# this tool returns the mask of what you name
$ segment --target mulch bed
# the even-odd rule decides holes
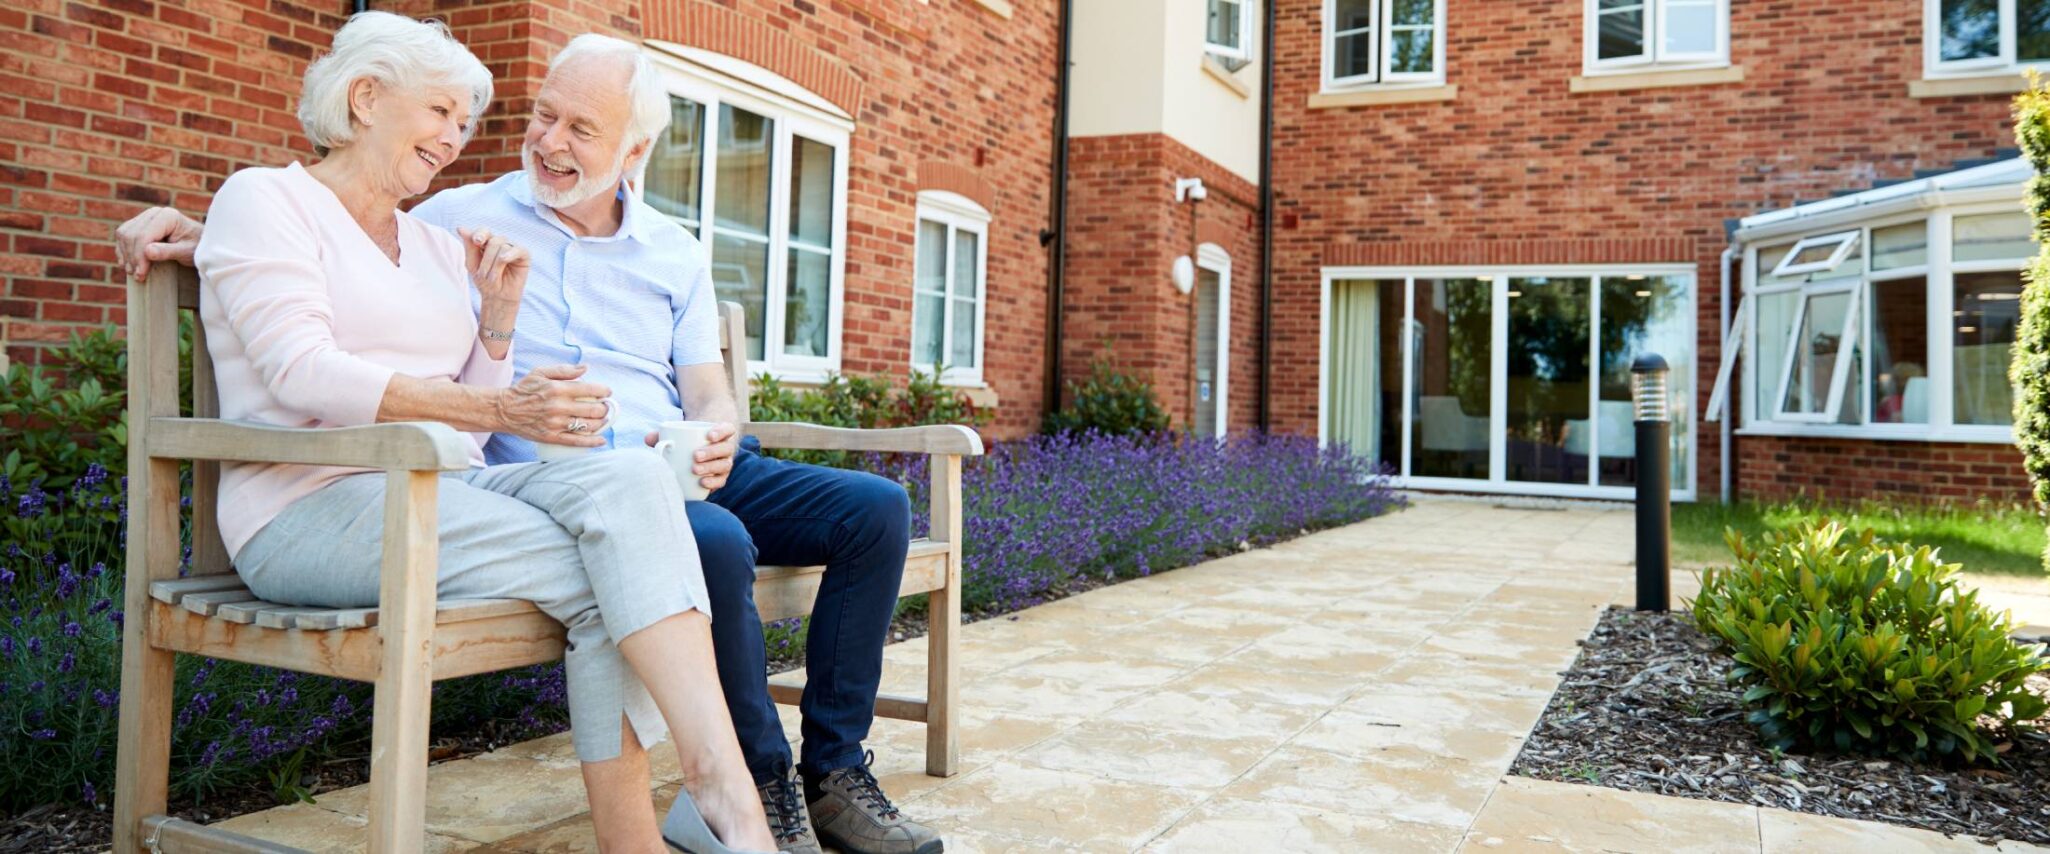
[[[1511,769],[1513,775],[1779,808],[1826,816],[1870,820],[1987,839],[2050,844],[2050,734],[2028,731],[2005,734],[2000,765],[1963,768],[1929,767],[1870,757],[1788,754],[1775,755],[1762,747],[1740,701],[1724,681],[1730,662],[1684,613],[1645,614],[1614,607],[1603,616]],[[2038,693],[2050,693],[2050,679],[2038,675],[2030,683]]]

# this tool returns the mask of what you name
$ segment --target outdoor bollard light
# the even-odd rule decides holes
[[[1664,612],[1670,608],[1670,412],[1668,394],[1669,365],[1660,355],[1648,353],[1637,358],[1631,368],[1631,390],[1634,403],[1636,452],[1636,610]]]

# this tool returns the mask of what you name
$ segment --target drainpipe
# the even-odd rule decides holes
[[[1738,379],[1734,374],[1731,379],[1732,387],[1723,402],[1723,411],[1719,419],[1720,479],[1721,504],[1731,503],[1734,463],[1732,456],[1732,420]],[[1734,241],[1721,254],[1720,271],[1719,330],[1730,330],[1731,310],[1730,298],[1733,263],[1742,244]],[[1720,343],[1722,347],[1734,346],[1732,342],[1726,340]]]
[[[354,0],[353,4],[353,13],[361,13],[367,11],[369,7],[368,0]]]
[[[1048,296],[1046,378],[1043,384],[1043,413],[1050,414],[1059,409],[1062,389],[1064,321],[1063,307],[1069,151],[1069,114],[1073,0],[1060,0],[1057,90],[1053,130],[1054,156],[1052,175],[1050,226],[1039,234],[1042,246],[1048,248]]]
[[[1276,8],[1277,0],[1269,0],[1264,5],[1264,40],[1262,44],[1262,91],[1259,177],[1260,181],[1261,265],[1259,356],[1259,376],[1257,406],[1257,424],[1262,433],[1271,432],[1272,424],[1270,400],[1273,355],[1272,316],[1274,262],[1274,199],[1272,165],[1272,146],[1274,117]]]

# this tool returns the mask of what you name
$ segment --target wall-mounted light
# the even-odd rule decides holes
[[[1196,268],[1193,260],[1190,256],[1184,255],[1176,258],[1172,267],[1172,279],[1176,288],[1180,293],[1185,295],[1192,292],[1196,277]]]

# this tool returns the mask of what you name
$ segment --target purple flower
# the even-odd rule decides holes
[[[78,623],[74,621],[67,621],[61,628],[62,633],[67,637],[76,638],[82,635],[83,631],[83,627]]]
[[[98,799],[96,790],[90,780],[82,781],[82,796],[85,802],[90,805],[98,805]]]
[[[54,740],[57,736],[56,730],[49,728],[44,728],[30,733],[31,737],[37,740],[47,741]]]
[[[75,667],[76,656],[75,652],[67,651],[60,660],[57,667],[59,673],[70,673]]]
[[[39,654],[44,646],[41,637],[29,637],[25,643],[25,649],[30,654]]]

